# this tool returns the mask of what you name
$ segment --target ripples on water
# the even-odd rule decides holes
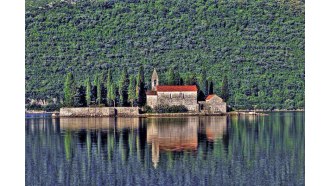
[[[45,118],[27,118],[25,126],[26,136],[26,185],[303,185],[305,172],[304,161],[304,128],[304,112],[289,112],[287,113],[271,113],[270,116],[260,117],[247,116],[243,117],[197,117],[175,118],[66,118],[57,119]]]

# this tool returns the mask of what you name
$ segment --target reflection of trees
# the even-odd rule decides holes
[[[70,131],[66,131],[64,136],[65,152],[67,161],[68,160],[70,160],[71,156],[71,133]]]
[[[138,119],[117,120],[106,118],[98,120],[77,120],[71,127],[69,121],[57,120],[31,120],[26,122],[26,168],[28,184],[40,183],[46,172],[48,177],[56,178],[43,181],[44,185],[85,184],[89,185],[106,183],[114,185],[139,183],[141,185],[146,185],[152,183],[164,183],[173,184],[174,180],[184,179],[184,184],[201,184],[206,178],[209,184],[217,184],[222,185],[235,184],[239,185],[243,184],[281,184],[285,181],[294,185],[304,178],[304,113],[280,113],[264,117],[256,117],[252,120],[241,117],[221,117]],[[152,168],[156,161],[157,171]],[[167,175],[166,180],[159,176]],[[78,121],[82,122],[80,128]]]

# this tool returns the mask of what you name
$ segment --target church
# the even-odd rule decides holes
[[[158,105],[167,105],[171,106],[178,105],[183,105],[187,108],[189,112],[199,112],[211,114],[219,114],[226,113],[226,104],[221,98],[214,94],[207,96],[205,101],[199,101],[199,103],[197,99],[198,93],[198,89],[196,85],[159,85],[159,80],[158,75],[155,68],[151,78],[151,90],[146,91],[147,100],[147,104],[152,108]]]

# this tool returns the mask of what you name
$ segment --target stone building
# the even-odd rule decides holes
[[[197,92],[198,90],[196,85],[173,85],[159,85],[159,81],[157,73],[155,69],[154,69],[151,80],[152,84],[152,88],[151,91],[147,91],[146,93],[147,97],[147,105],[148,105],[152,108],[153,108],[158,105],[167,105],[171,106],[176,105],[182,105],[186,106],[189,111],[198,112],[199,106],[197,102]]]
[[[211,94],[206,97],[205,101],[200,101],[198,102],[200,107],[199,106],[200,111],[209,114],[226,113],[226,103],[223,101],[224,100],[215,94]]]
[[[171,106],[178,105],[183,105],[191,112],[199,112],[204,109],[208,113],[226,113],[226,103],[219,97],[214,94],[207,97],[206,100],[207,101],[199,102],[197,100],[198,89],[196,85],[159,85],[159,80],[158,75],[155,68],[151,79],[151,90],[146,92],[147,99],[147,103],[151,108],[155,108],[155,106],[160,105],[167,105]]]

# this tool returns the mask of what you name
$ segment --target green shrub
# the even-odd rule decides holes
[[[184,105],[176,105],[172,106],[166,105],[157,105],[154,109],[156,113],[183,113],[188,112],[187,106],[186,108]]]
[[[143,107],[143,112],[146,113],[152,113],[155,111],[148,105],[147,105]]]

